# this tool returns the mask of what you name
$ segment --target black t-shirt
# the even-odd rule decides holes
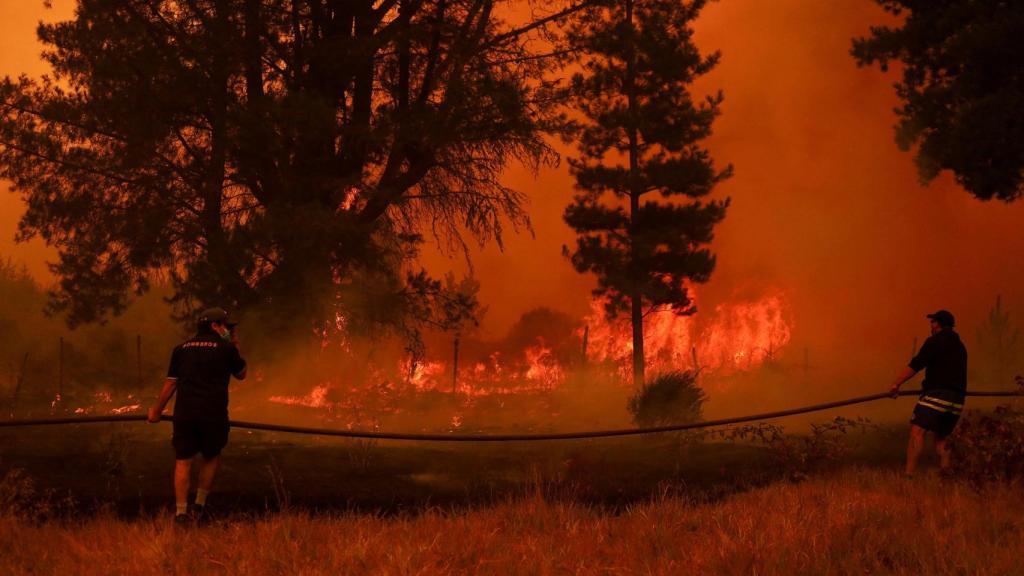
[[[951,329],[944,329],[929,337],[924,343],[918,353],[910,362],[909,366],[916,371],[925,370],[925,377],[921,388],[926,392],[937,390],[949,390],[958,392],[962,394],[967,389],[967,352],[958,334]]]
[[[231,376],[240,374],[246,367],[245,360],[241,357],[237,347],[215,334],[197,334],[196,336],[176,347],[172,353],[167,378],[177,380],[174,418],[185,420],[220,421],[228,419],[228,388]]]

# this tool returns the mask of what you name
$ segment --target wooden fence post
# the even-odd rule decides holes
[[[588,360],[589,331],[589,325],[585,325],[584,330],[582,341],[582,364],[586,367]]]
[[[62,335],[59,339],[58,377],[58,389],[57,400],[59,401],[63,399],[64,371],[64,339]]]
[[[15,381],[15,385],[11,401],[11,418],[14,418],[16,412],[17,404],[21,389],[24,381],[24,377],[29,353],[25,352],[21,365]]]
[[[453,386],[452,389],[453,395],[457,393],[457,383],[459,364],[459,357],[460,337],[456,334],[453,344],[453,361],[452,382]]]
[[[138,387],[141,391],[143,387],[142,361],[141,356],[142,341],[141,334],[137,334],[136,344],[137,360],[137,379]]]

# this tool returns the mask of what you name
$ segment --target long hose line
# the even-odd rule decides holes
[[[559,433],[515,434],[408,433],[402,432],[385,432],[306,427],[231,420],[230,425],[234,428],[300,434],[370,439],[440,442],[493,442],[570,440],[644,435],[697,429],[753,422],[820,411],[885,399],[894,397],[889,393],[878,393],[847,399],[770,412],[682,424],[652,427]],[[141,422],[147,421],[147,415],[107,415],[32,419],[19,419],[0,421],[0,428],[75,424]],[[965,395],[976,397],[1017,397],[1022,393],[1007,391],[968,391]],[[898,396],[910,396],[922,394],[921,390],[899,391]],[[173,417],[161,416],[161,421],[173,421]]]

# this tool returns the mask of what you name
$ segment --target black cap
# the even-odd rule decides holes
[[[199,314],[198,323],[212,322],[216,322],[224,324],[230,327],[237,325],[237,322],[230,320],[229,317],[228,312],[223,309],[218,307],[216,307],[205,310]]]
[[[952,328],[955,324],[955,319],[952,313],[946,310],[940,310],[932,314],[928,314],[926,317],[937,322],[941,326],[945,328]]]

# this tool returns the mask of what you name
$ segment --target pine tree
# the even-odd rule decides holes
[[[1013,370],[1019,366],[1019,360],[1021,340],[1019,329],[1013,324],[1009,312],[1003,308],[1001,296],[997,296],[994,307],[990,310],[985,323],[978,329],[977,340],[979,347],[979,367],[984,379],[993,381],[998,387],[1008,383]]]
[[[669,308],[676,314],[687,315],[696,312],[686,283],[707,281],[716,263],[708,244],[713,238],[713,227],[723,219],[730,200],[702,201],[718,183],[731,175],[731,166],[717,170],[711,156],[699,143],[709,135],[723,97],[721,92],[697,101],[688,90],[695,79],[711,70],[719,60],[718,52],[703,57],[694,43],[691,25],[706,2],[702,0],[629,0],[605,3],[583,13],[570,30],[570,40],[581,55],[581,71],[572,78],[572,100],[582,119],[578,122],[579,156],[569,161],[578,191],[563,218],[579,235],[570,259],[579,273],[594,272],[599,283],[593,294],[604,299],[609,317],[629,311],[632,323],[634,384],[644,383],[643,318],[646,310]]]

